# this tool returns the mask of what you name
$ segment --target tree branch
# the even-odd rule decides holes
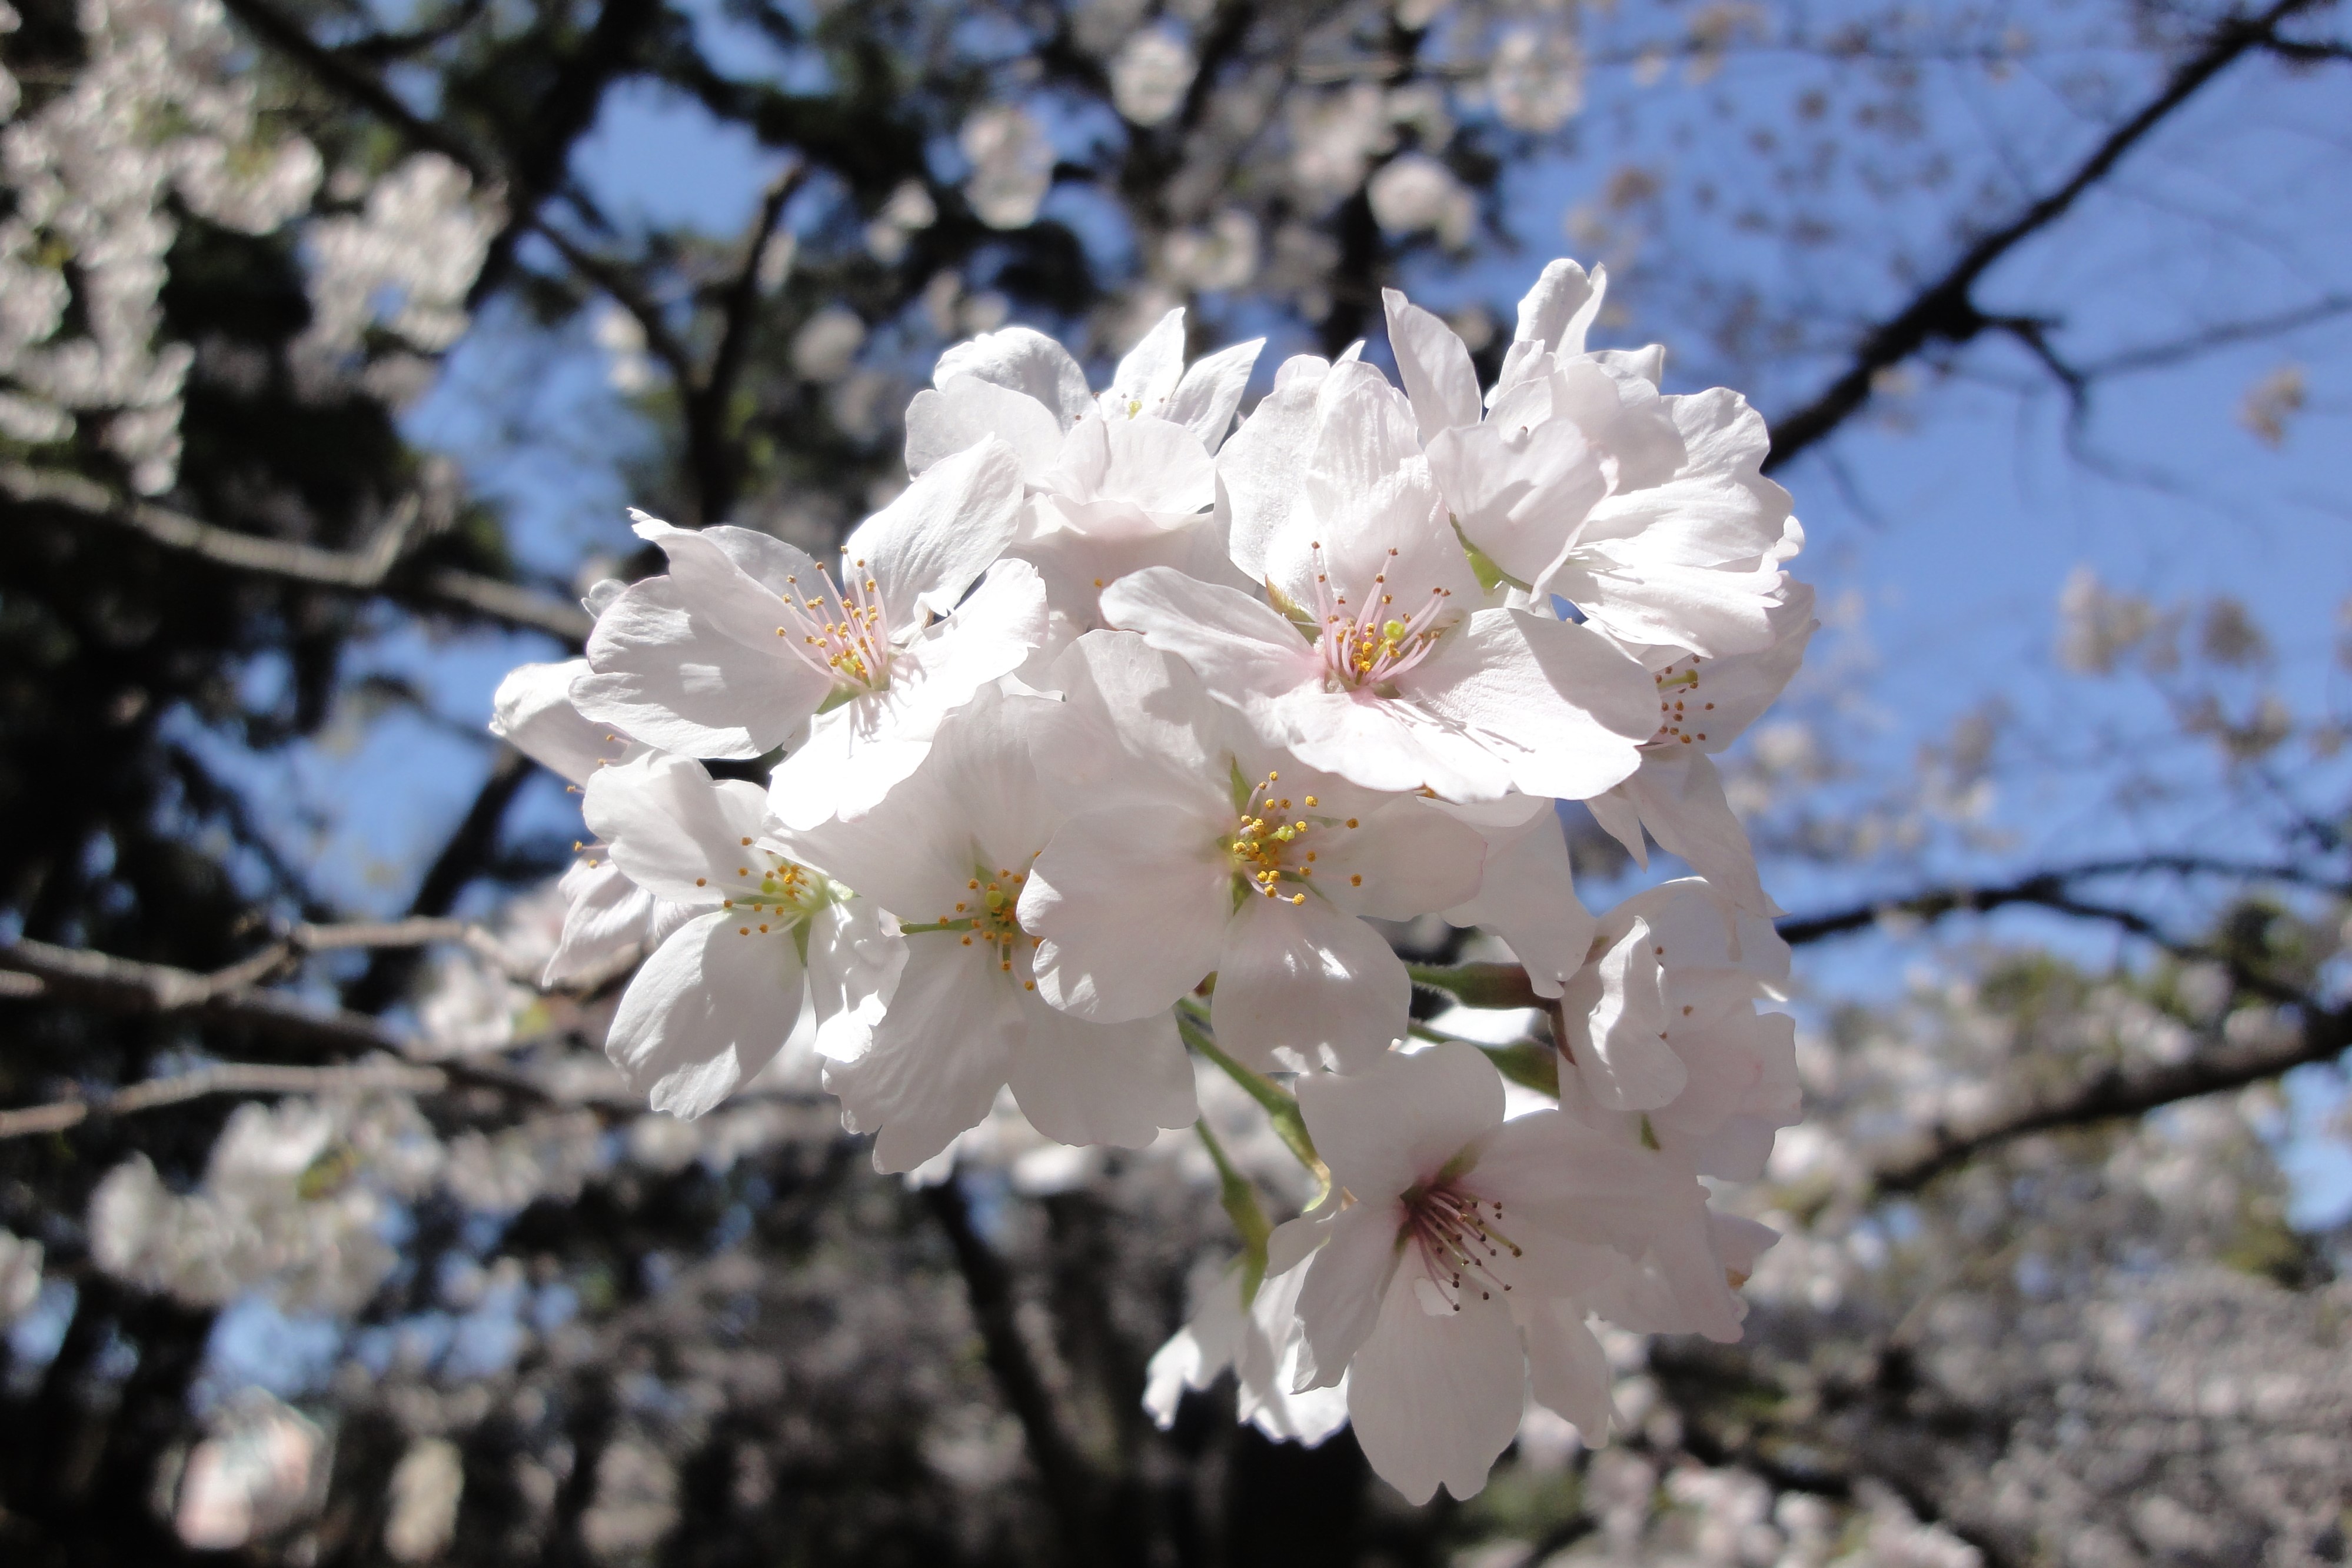
[[[369,1061],[347,1065],[320,1066],[226,1062],[131,1085],[110,1094],[0,1112],[0,1139],[67,1130],[95,1115],[124,1116],[215,1094],[312,1094],[383,1090],[414,1093],[436,1093],[448,1088],[449,1076],[437,1069],[393,1061]]]
[[[798,161],[771,182],[748,232],[742,261],[719,299],[720,330],[711,358],[698,384],[682,387],[688,456],[697,492],[700,520],[706,525],[723,521],[733,506],[740,479],[740,454],[729,435],[730,407],[743,365],[759,300],[759,273],[786,205],[808,178],[809,165]]]
[[[2232,16],[2217,26],[2199,50],[2176,67],[2160,91],[2137,113],[2109,133],[2067,180],[2028,205],[2007,224],[1976,240],[1945,274],[1864,336],[1845,370],[1809,404],[1771,423],[1772,447],[1763,467],[1769,473],[1831,434],[1868,402],[1879,373],[1906,361],[1931,341],[1968,342],[1992,324],[1973,302],[1972,289],[1986,272],[2029,237],[2052,225],[2126,155],[2211,79],[2251,50],[2276,47],[2278,25],[2320,0],[2277,0],[2256,16]]]
[[[963,1279],[975,1324],[982,1337],[988,1367],[1020,1425],[1064,1542],[1064,1558],[1076,1564],[1095,1561],[1090,1547],[1096,1537],[1095,1504],[1099,1493],[1098,1479],[1075,1441],[1064,1430],[1060,1412],[1015,1319],[1016,1301],[1010,1270],[973,1227],[967,1200],[959,1181],[952,1176],[923,1190],[923,1200],[946,1234]]]
[[[239,1025],[288,1042],[349,1053],[399,1051],[403,1042],[373,1018],[338,1009],[322,1008],[282,993],[257,988],[243,963],[211,976],[87,950],[23,939],[0,946],[0,967],[39,982],[37,994],[12,987],[16,996],[52,998],[104,1011],[160,1016],[187,1015]]]
[[[414,605],[551,635],[575,648],[583,645],[593,622],[579,606],[485,576],[447,568],[401,571],[400,558],[414,525],[415,503],[404,504],[362,551],[342,553],[293,541],[271,539],[205,522],[165,507],[120,497],[105,486],[76,474],[0,462],[0,494],[19,506],[58,507],[84,520],[125,528],[163,547],[249,575],[332,591],[408,601]]]
[[[1941,1122],[1879,1146],[1868,1161],[1874,1187],[1881,1193],[1908,1193],[1994,1145],[2034,1133],[2138,1115],[2178,1102],[2239,1088],[2278,1076],[2298,1066],[2334,1060],[2352,1044],[2352,1013],[2337,1010],[2309,1015],[2293,1040],[2233,1045],[2217,1032],[2210,1049],[2182,1063],[2116,1061],[2062,1092],[2019,1095],[1986,1112]]]

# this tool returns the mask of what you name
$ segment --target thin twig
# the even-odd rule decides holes
[[[1864,336],[1845,370],[1806,406],[1771,423],[1772,449],[1763,466],[1770,472],[1825,438],[1868,402],[1879,373],[1906,361],[1932,341],[1967,342],[1993,324],[1972,301],[1973,287],[1990,268],[2027,239],[2057,222],[2124,158],[2211,79],[2250,51],[2280,47],[2275,29],[2292,16],[2317,5],[2321,0],[2277,0],[2257,16],[2232,16],[2217,26],[2198,51],[2177,66],[2159,92],[2137,113],[2110,132],[2064,182],[2023,207],[2010,222],[1976,240],[1943,275]]]
[[[381,1061],[328,1066],[226,1062],[130,1085],[109,1094],[0,1112],[0,1139],[67,1130],[95,1115],[124,1116],[217,1094],[316,1094],[381,1090],[412,1093],[438,1093],[448,1087],[448,1075],[435,1068]]]
[[[54,507],[91,521],[129,529],[162,546],[252,575],[341,592],[406,599],[425,607],[550,634],[574,647],[583,644],[592,621],[578,605],[488,577],[447,568],[432,569],[411,577],[399,571],[399,556],[413,525],[414,503],[404,506],[363,551],[345,552],[248,534],[206,522],[157,504],[121,498],[103,485],[73,473],[0,463],[0,495],[19,505]]]

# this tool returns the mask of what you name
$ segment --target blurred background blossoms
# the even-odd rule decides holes
[[[0,800],[15,830],[0,841],[0,1556],[33,1563],[2299,1563],[2345,1561],[2352,1492],[2345,1323],[2347,721],[2346,24],[2341,6],[2084,0],[2063,5],[976,4],[14,0],[0,21]],[[1783,702],[1727,747],[1561,818],[1578,892],[1594,912],[1653,910],[1737,816],[1778,902],[1805,1118],[1719,1206],[1782,1232],[1748,1282],[1741,1343],[1606,1333],[1609,1446],[1535,1406],[1479,1495],[1413,1506],[1371,1473],[1351,1433],[1299,1445],[1317,1410],[1251,1395],[1247,1328],[1213,1345],[1197,1313],[1252,1238],[1316,1197],[1265,1104],[1195,1060],[1202,1125],[1128,1151],[1050,1143],[1005,1098],[936,1157],[887,1178],[820,1089],[816,1019],[699,1121],[651,1113],[604,1054],[622,988],[666,916],[615,894],[594,952],[547,986],[584,821],[570,783],[487,729],[504,672],[575,654],[614,590],[666,570],[625,513],[750,528],[823,556],[908,485],[906,411],[950,344],[1017,323],[1068,343],[1094,387],[1169,309],[1186,308],[1184,360],[1262,337],[1242,412],[1301,353],[1402,369],[1381,290],[1402,287],[1498,379],[1529,278],[1559,253],[1610,268],[1593,348],[1664,344],[1664,391],[1740,388],[1769,427],[1767,471],[1799,495],[1820,628]],[[1537,1011],[1418,988],[1415,1026],[1529,1066]],[[1428,918],[1382,928],[1412,964],[1494,956]]]

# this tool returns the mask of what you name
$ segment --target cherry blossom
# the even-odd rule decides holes
[[[896,934],[877,908],[783,852],[760,787],[736,780],[713,781],[700,764],[657,752],[600,770],[587,785],[583,807],[590,826],[608,841],[611,860],[638,886],[689,914],[638,968],[625,992],[607,1039],[607,1054],[656,1109],[692,1118],[713,1107],[776,1056],[802,1014],[804,990],[814,1001],[819,1051],[853,1054],[863,1048],[905,956]]]
[[[1023,928],[1018,914],[1024,886],[1060,820],[1030,760],[1034,733],[1047,702],[988,688],[942,727],[930,756],[872,812],[781,835],[786,852],[851,884],[898,918],[906,945],[904,968],[867,1046],[851,1052],[829,1049],[825,1080],[853,1129],[875,1132],[877,1168],[899,1172],[921,1164],[988,1114],[999,1089],[1009,1082],[1022,1111],[1042,1134],[1064,1143],[1143,1146],[1163,1127],[1185,1126],[1197,1115],[1191,1069],[1169,1014],[1096,1024],[1050,1006],[1039,996],[1034,955],[1043,939]]]
[[[940,720],[988,682],[1016,668],[1044,636],[1045,593],[1032,566],[997,559],[1012,538],[1022,489],[1011,449],[992,439],[939,464],[849,536],[837,574],[789,543],[738,528],[684,530],[639,514],[635,529],[667,555],[670,572],[633,584],[601,613],[587,650],[591,669],[572,693],[582,712],[679,755],[744,758],[789,746],[773,777],[775,809],[785,823],[805,826],[868,809],[919,763]]]
[[[1029,873],[1018,903],[1022,927],[1042,939],[1033,957],[1041,997],[1077,1016],[1109,1021],[1160,1012],[1214,970],[1213,1026],[1225,1049],[1255,1064],[1271,1064],[1278,1049],[1302,1063],[1326,1054],[1349,1067],[1373,1063],[1406,1031],[1410,986],[1402,963],[1361,916],[1401,918],[1446,908],[1477,891],[1485,844],[1476,833],[1414,797],[1384,797],[1283,759],[1213,703],[1192,671],[1130,633],[1091,632],[1055,666],[1066,704],[1045,711],[1039,754],[1053,759],[1044,780],[1071,809]]]
[[[1778,1129],[1794,1124],[1801,1113],[1792,1019],[1785,1013],[1757,1013],[1755,1003],[1785,998],[1790,950],[1767,920],[1742,911],[1722,892],[1699,879],[1682,879],[1648,890],[1620,905],[1600,923],[1593,962],[1569,984],[1561,1002],[1567,1028],[1560,1073],[1562,1108],[1597,1126],[1633,1121],[1646,1142],[1685,1159],[1701,1175],[1740,1181],[1760,1178]]]
[[[1232,510],[1232,558],[1240,570],[1265,584],[1271,601],[1152,567],[1109,586],[1101,601],[1108,618],[1192,664],[1215,698],[1239,711],[1262,738],[1323,769],[1375,790],[1428,789],[1453,800],[1495,800],[1515,789],[1530,795],[1578,800],[1612,787],[1636,767],[1635,745],[1654,728],[1639,669],[1594,631],[1522,609],[1485,607],[1486,594],[1448,517],[1403,396],[1361,361],[1292,363],[1276,392],[1228,444],[1219,465]]]
[[[1307,1075],[1298,1082],[1299,1106],[1334,1181],[1334,1198],[1275,1232],[1268,1272],[1305,1255],[1297,1306],[1305,1343],[1297,1387],[1331,1386],[1344,1375],[1355,1436],[1374,1469],[1413,1502],[1425,1501],[1442,1483],[1458,1499],[1475,1495],[1517,1431],[1528,1394],[1599,1441],[1610,1423],[1607,1364],[1586,1320],[1596,1302],[1722,1340],[1737,1339],[1740,1312],[1703,1188],[1680,1162],[1549,1110],[1506,1122],[1503,1080],[1475,1048],[1457,1040],[1357,1075]]]

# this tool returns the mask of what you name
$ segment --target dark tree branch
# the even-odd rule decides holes
[[[2335,1060],[2352,1043],[2352,1014],[2338,1010],[2309,1014],[2292,1039],[2234,1046],[2217,1031],[2197,1056],[2179,1063],[2116,1061],[2086,1080],[2057,1092],[2021,1094],[1987,1112],[1941,1122],[1881,1146],[1869,1156],[1874,1186],[1881,1193],[1910,1192],[1993,1146],[2033,1133],[2084,1126],[2146,1113],[2177,1103],[2273,1079],[2298,1066]]]
[[[952,1176],[923,1190],[923,1199],[948,1239],[964,1284],[992,1378],[1019,1423],[1062,1539],[1065,1559],[1075,1564],[1097,1561],[1090,1548],[1097,1536],[1096,1502],[1101,1481],[1065,1427],[1062,1416],[1016,1321],[1017,1301],[1010,1270],[973,1227],[968,1202],[958,1180]]]
[[[0,463],[0,496],[18,506],[57,508],[88,521],[129,529],[162,546],[253,576],[363,597],[380,596],[424,609],[549,634],[575,648],[583,644],[592,622],[579,606],[480,574],[446,568],[406,570],[400,561],[413,524],[415,507],[404,507],[363,550],[345,553],[292,541],[271,539],[208,523],[154,503],[124,499],[96,481],[70,473]]]
[[[25,939],[0,946],[0,968],[31,977],[40,988],[35,991],[19,981],[6,988],[15,996],[62,1001],[103,1011],[161,1016],[187,1016],[231,1023],[295,1044],[348,1054],[398,1050],[403,1042],[373,1018],[345,1010],[319,1007],[286,994],[254,987],[244,965],[209,975]]]
[[[705,525],[722,522],[732,509],[741,480],[741,453],[731,431],[730,405],[743,367],[760,301],[759,275],[786,205],[808,178],[808,164],[797,162],[771,183],[748,233],[741,263],[719,299],[720,331],[709,361],[698,383],[682,387],[689,465],[697,491],[699,517]]]
[[[128,1086],[101,1097],[64,1101],[46,1105],[0,1111],[0,1138],[68,1130],[93,1115],[121,1116],[176,1104],[215,1094],[318,1094],[380,1090],[414,1093],[437,1093],[447,1088],[448,1075],[434,1068],[390,1061],[365,1062],[322,1067],[264,1063],[225,1062]]]
[[[1976,240],[1946,272],[1897,312],[1866,333],[1844,371],[1811,402],[1772,423],[1772,448],[1763,466],[1769,473],[1827,437],[1869,401],[1878,374],[1906,361],[1933,341],[1968,342],[1996,323],[1979,310],[1972,291],[1984,274],[2026,240],[2056,223],[2124,158],[2210,81],[2249,52],[2277,47],[2280,24],[2322,0],[2275,0],[2258,16],[2232,16],[2217,26],[2197,51],[2176,67],[2160,91],[2132,117],[2109,133],[2068,179],[2025,207],[2008,223]]]
[[[268,0],[225,0],[226,7],[263,41],[302,66],[323,85],[384,120],[415,146],[442,153],[467,170],[486,196],[503,200],[505,181],[478,151],[447,129],[416,114],[377,75],[351,57],[317,42],[300,22],[278,11]]]
[[[2220,349],[2267,339],[2352,313],[2352,295],[2332,294],[2295,308],[2242,321],[2221,324],[2174,340],[2116,352],[2078,367],[2082,376],[2094,379],[2172,366]]]
[[[1931,921],[1959,914],[1980,914],[2016,904],[2038,905],[2094,918],[2146,923],[2136,915],[2077,902],[2070,891],[2083,883],[2145,875],[2211,877],[2247,883],[2275,882],[2340,894],[2347,891],[2341,879],[2324,875],[2307,866],[2248,862],[2199,855],[2155,854],[2089,862],[2031,873],[2008,883],[1980,887],[1952,887],[1875,901],[1822,914],[1782,918],[1776,927],[1784,940],[1797,946],[1871,928],[1891,916]],[[2140,934],[2164,939],[2151,924]]]

